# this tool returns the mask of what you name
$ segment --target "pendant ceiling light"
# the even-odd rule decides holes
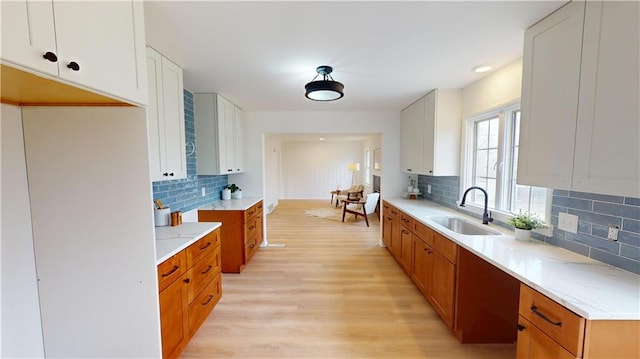
[[[344,86],[341,82],[334,81],[330,74],[334,70],[329,66],[319,66],[316,70],[318,74],[314,78],[313,80],[305,85],[305,96],[310,99],[316,101],[333,101],[341,98],[345,95],[343,94]],[[322,74],[323,79],[315,81],[316,78]]]

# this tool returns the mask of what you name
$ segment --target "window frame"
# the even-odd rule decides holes
[[[463,118],[461,152],[460,199],[457,201],[458,205],[465,190],[473,185],[475,165],[475,126],[477,122],[498,117],[499,130],[498,141],[498,163],[496,167],[496,204],[503,208],[512,208],[508,202],[513,200],[514,193],[510,182],[514,169],[512,162],[514,158],[513,148],[514,142],[513,130],[514,121],[509,121],[505,118],[507,114],[511,115],[521,109],[521,101],[517,100],[478,114]],[[488,208],[495,220],[505,223],[512,214],[508,209]],[[547,188],[544,219],[549,224],[551,217],[551,210],[552,190]],[[466,202],[465,210],[477,214],[482,214],[484,207],[472,202]],[[505,187],[508,192],[504,193]]]

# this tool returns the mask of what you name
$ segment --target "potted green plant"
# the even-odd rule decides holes
[[[530,239],[531,234],[531,230],[545,226],[544,222],[535,214],[519,211],[519,213],[512,216],[508,218],[507,223],[515,228],[515,237],[517,240],[526,241]]]
[[[228,184],[225,188],[225,189],[229,189],[231,193],[231,198],[236,199],[241,199],[242,197],[242,190],[235,184]]]

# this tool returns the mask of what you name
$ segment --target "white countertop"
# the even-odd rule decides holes
[[[425,200],[412,200],[400,198],[385,198],[386,201],[485,260],[588,320],[640,320],[640,276],[555,246],[549,245],[537,240],[526,242],[514,240],[513,232],[496,225],[488,225],[492,229],[499,231],[504,234],[497,236],[472,236],[455,233],[431,220],[436,217],[453,216],[464,218],[480,225],[481,220]]]
[[[263,198],[259,197],[248,197],[240,199],[222,200],[214,202],[210,205],[204,206],[197,208],[200,210],[238,210],[243,211],[248,209],[252,206],[259,202]]]
[[[160,264],[169,258],[222,225],[222,222],[185,222],[178,226],[173,226],[155,227],[156,239],[156,264]]]

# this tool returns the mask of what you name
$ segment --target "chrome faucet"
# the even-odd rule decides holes
[[[465,207],[466,196],[470,190],[477,189],[483,192],[484,196],[484,211],[482,217],[482,224],[488,225],[490,223],[488,222],[493,222],[493,219],[490,212],[488,212],[488,196],[487,192],[483,188],[475,186],[468,188],[464,193],[461,202],[459,206],[461,207]]]

